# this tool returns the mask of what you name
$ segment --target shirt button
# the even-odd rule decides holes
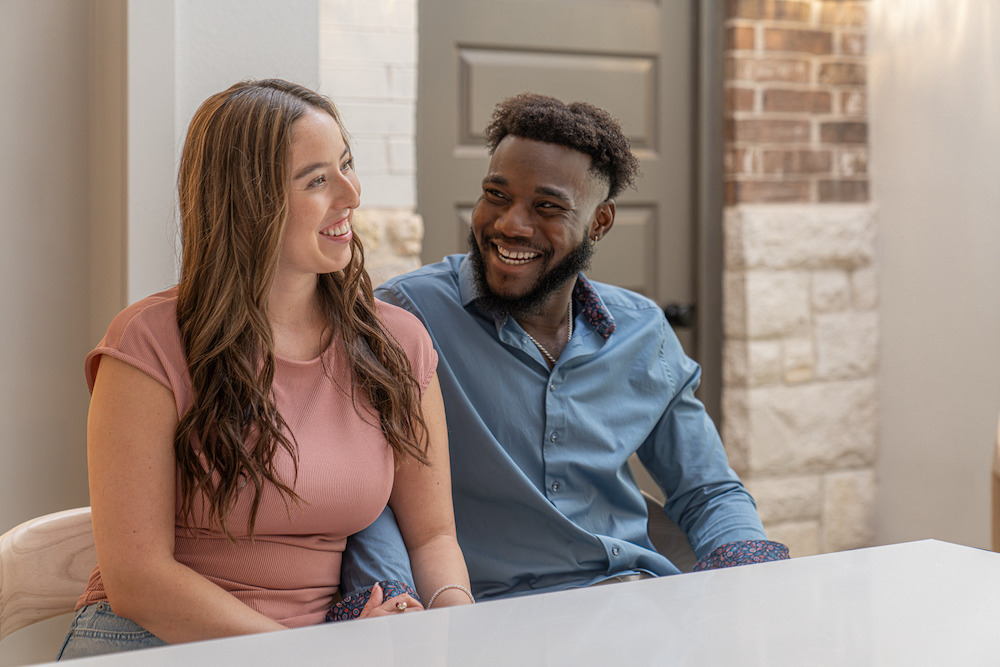
[[[554,481],[553,483],[552,481],[551,487],[550,487],[553,492],[558,492],[561,486],[559,482],[558,481]]]
[[[556,442],[558,438],[558,434],[556,432],[552,432],[550,436],[550,441],[554,443],[555,442]]]
[[[619,554],[619,547],[617,546],[613,546],[611,552],[612,550],[612,555],[617,557]]]
[[[549,388],[550,391],[555,391],[555,383],[550,383]]]

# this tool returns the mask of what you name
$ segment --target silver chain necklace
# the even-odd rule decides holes
[[[554,366],[556,363],[556,358],[543,346],[524,328],[524,332],[532,342],[549,362]],[[572,307],[572,300],[569,305],[567,319],[567,344],[569,343],[573,334]]]

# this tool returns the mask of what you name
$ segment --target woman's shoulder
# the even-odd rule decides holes
[[[88,354],[85,363],[85,371],[89,387],[92,391],[100,356],[109,355],[137,367],[169,387],[170,377],[186,369],[177,319],[177,289],[174,287],[139,300],[129,305],[115,316],[98,346]]]
[[[379,319],[386,328],[397,337],[407,336],[429,337],[423,324],[415,315],[400,307],[375,298],[376,313]]]
[[[438,358],[429,334],[423,324],[415,315],[400,307],[375,299],[376,313],[385,330],[396,340],[408,357],[422,390],[426,388],[436,368]]]
[[[131,304],[124,309],[114,318],[109,326],[103,342],[106,345],[122,339],[132,330],[139,328],[158,333],[169,333],[177,330],[177,287],[172,287],[167,290],[148,296]]]

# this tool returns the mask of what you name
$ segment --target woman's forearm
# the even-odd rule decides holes
[[[132,620],[167,643],[180,643],[286,629],[282,625],[245,605],[228,592],[182,564],[172,561],[155,565],[138,563],[106,573],[102,570],[109,601],[114,613]]]
[[[433,595],[438,594],[433,603],[434,608],[471,603],[470,585],[466,565],[457,541],[453,535],[439,535],[410,550],[410,558],[416,587],[426,608]],[[463,588],[449,588],[442,590],[445,586],[459,586]]]

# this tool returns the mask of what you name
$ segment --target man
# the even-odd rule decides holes
[[[684,354],[661,309],[649,299],[621,288],[590,282],[583,274],[598,243],[613,229],[617,195],[632,184],[639,167],[617,122],[606,112],[586,104],[565,105],[552,98],[526,94],[499,103],[485,132],[491,160],[472,219],[469,251],[386,282],[376,296],[415,313],[428,328],[440,357],[438,372],[447,411],[457,529],[477,600],[680,572],[676,566],[655,550],[647,537],[647,507],[626,462],[635,452],[664,491],[666,514],[684,530],[699,561],[696,569],[787,558],[785,546],[767,541],[754,503],[729,465],[715,427],[694,395],[701,369]],[[405,553],[388,515],[353,540],[345,560],[345,585],[370,586],[375,579],[407,577],[387,565],[405,563]]]

